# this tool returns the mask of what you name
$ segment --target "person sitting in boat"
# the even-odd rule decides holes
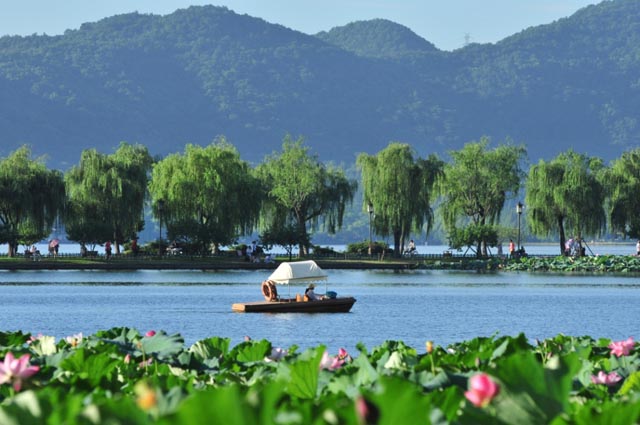
[[[305,295],[308,299],[310,301],[317,301],[325,299],[324,295],[314,293],[315,286],[312,282],[311,284],[309,284],[305,291]]]

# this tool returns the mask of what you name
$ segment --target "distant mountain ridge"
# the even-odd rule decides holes
[[[192,7],[164,16],[136,14],[115,15],[58,36],[0,37],[0,156],[27,142],[37,154],[49,154],[51,167],[65,168],[78,162],[80,151],[93,146],[108,152],[123,140],[144,143],[155,156],[183,150],[185,143],[209,144],[217,135],[225,135],[248,161],[257,162],[279,147],[285,134],[303,135],[322,159],[351,164],[359,152],[375,153],[393,140],[411,143],[420,154],[444,153],[487,134],[496,143],[508,139],[527,144],[531,162],[551,157],[568,148],[611,159],[640,141],[640,95],[640,1],[614,0],[587,7],[554,23],[527,29],[492,45],[473,44],[451,52],[442,52],[407,28],[384,19],[352,23],[312,36],[220,7],[208,6]]]
[[[336,27],[327,32],[321,32],[315,35],[322,40],[364,57],[383,58],[400,58],[407,56],[434,52],[438,50],[434,45],[415,34],[408,28],[385,19],[374,19],[374,20],[354,22],[341,27]]]

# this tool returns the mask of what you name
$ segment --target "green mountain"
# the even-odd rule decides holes
[[[436,47],[431,43],[418,36],[408,28],[384,19],[374,19],[376,20],[354,22],[342,27],[334,28],[328,32],[322,32],[316,35],[320,39],[343,49],[354,53],[359,56],[375,58],[400,58],[412,56],[417,56],[438,51]]]
[[[531,162],[550,157],[569,148],[610,159],[640,141],[640,95],[640,1],[615,0],[588,7],[551,24],[528,29],[494,44],[472,44],[452,52],[441,51],[403,26],[381,19],[354,23],[312,36],[220,7],[192,7],[164,16],[133,14],[113,16],[58,36],[0,37],[0,156],[27,142],[36,153],[50,156],[49,166],[64,168],[76,163],[82,150],[93,146],[109,152],[123,140],[144,143],[157,156],[182,150],[186,143],[206,144],[223,134],[239,149],[244,159],[256,162],[280,147],[284,134],[303,135],[323,160],[352,163],[359,152],[375,153],[393,140],[412,143],[420,154],[443,153],[486,135],[498,143],[508,138],[527,145]]]

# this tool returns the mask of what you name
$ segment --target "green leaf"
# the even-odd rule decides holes
[[[398,377],[392,377],[382,376],[380,379],[380,391],[370,396],[371,399],[378,408],[380,412],[380,418],[379,425],[387,424],[391,425],[402,424],[420,424],[429,423],[429,413],[431,409],[429,399],[423,396],[420,387],[405,380]]]
[[[303,399],[314,399],[316,395],[318,386],[319,365],[322,357],[325,350],[325,346],[320,346],[313,350],[309,350],[312,357],[309,359],[303,359],[302,357],[288,366],[289,381],[286,386],[286,391],[291,395]]]
[[[640,392],[640,371],[636,371],[627,377],[619,391],[619,395],[626,395],[632,392]]]
[[[227,354],[230,346],[230,339],[228,338],[213,337],[211,338],[204,339],[195,343],[189,348],[189,352],[193,353],[198,360],[203,361],[209,360],[209,359],[221,357]]]
[[[98,386],[103,379],[111,380],[112,374],[117,365],[121,364],[121,360],[117,359],[112,359],[108,353],[102,353],[98,354],[90,352],[84,348],[76,349],[72,355],[62,361],[60,365],[60,369],[75,373],[70,378],[74,381],[86,381],[92,386]]]
[[[258,341],[251,341],[241,344],[237,348],[236,355],[235,357],[236,361],[246,363],[263,361],[265,357],[269,355],[271,350],[271,343],[266,340],[262,340]]]
[[[194,393],[185,400],[176,413],[162,419],[157,423],[169,425],[189,425],[199,423],[221,424],[232,425],[241,425],[257,423],[257,419],[253,410],[247,402],[238,385],[231,385],[227,387],[217,388],[213,390]]]
[[[141,349],[148,355],[152,355],[160,359],[168,359],[184,350],[184,339],[178,334],[170,335],[160,332],[151,337],[145,337],[141,339]]]
[[[24,344],[29,340],[30,334],[25,334],[20,331],[15,332],[0,332],[0,349],[10,349],[20,347]]]
[[[562,357],[554,357],[547,363],[547,367],[543,367],[537,360],[534,354],[530,352],[521,352],[500,360],[497,364],[495,370],[490,372],[500,380],[501,384],[500,392],[495,401],[497,412],[497,417],[507,422],[523,424],[532,424],[547,423],[556,416],[563,412],[568,406],[573,377],[580,368],[581,363],[577,355],[573,353]]]
[[[33,423],[43,423],[44,421],[43,413],[41,405],[34,391],[25,391],[12,398],[10,401],[5,403],[0,409],[0,423],[7,425],[19,425]]]

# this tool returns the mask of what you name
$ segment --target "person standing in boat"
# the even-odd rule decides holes
[[[314,293],[315,286],[312,282],[311,284],[309,284],[305,291],[305,296],[311,301],[316,301],[323,300],[325,296],[318,294]]]

